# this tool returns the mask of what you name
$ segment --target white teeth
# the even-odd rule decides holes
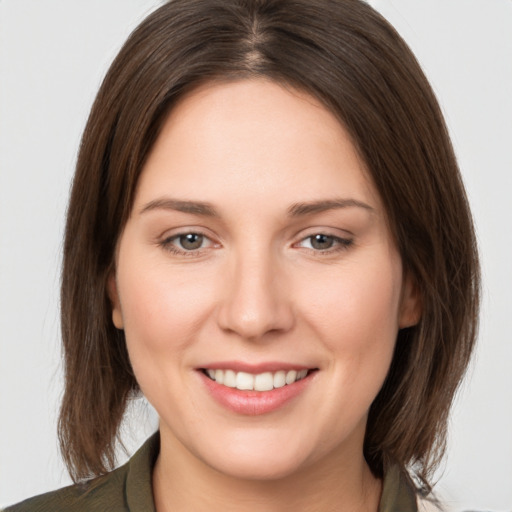
[[[288,384],[288,385],[296,381],[297,373],[295,370],[290,370],[292,371],[287,372],[286,377],[286,384]]]
[[[243,372],[238,372],[236,376],[236,388],[240,390],[253,390],[254,388],[254,376],[251,374]]]
[[[226,370],[224,373],[224,379],[223,383],[224,385],[232,388],[236,387],[236,373],[232,370]]]
[[[287,384],[286,383],[286,372],[284,371],[279,371],[274,374],[273,381],[273,386],[274,388],[278,388],[282,387]]]
[[[256,375],[254,379],[254,390],[259,391],[267,391],[273,389],[273,375],[269,372]]]
[[[307,369],[297,371],[293,370],[287,371],[281,370],[274,373],[270,372],[266,372],[254,375],[246,372],[236,372],[233,370],[207,369],[205,373],[213,380],[228,387],[235,388],[242,390],[269,391],[275,388],[280,388],[286,385],[289,385],[306,377],[308,373]]]

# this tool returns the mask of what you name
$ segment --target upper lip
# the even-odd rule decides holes
[[[257,364],[240,361],[220,361],[206,364],[197,368],[200,369],[213,369],[232,370],[236,372],[244,372],[252,374],[258,374],[266,372],[276,372],[282,370],[286,371],[295,370],[310,370],[316,368],[308,365],[274,361],[257,363]]]

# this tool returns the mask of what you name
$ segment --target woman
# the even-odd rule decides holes
[[[475,336],[478,301],[478,264],[471,218],[450,142],[436,100],[414,57],[393,29],[365,3],[352,1],[174,0],[153,13],[134,32],[114,62],[100,90],[83,137],[68,213],[62,287],[62,327],[66,361],[66,389],[59,423],[62,450],[76,486],[30,500],[8,510],[241,510],[416,510],[414,478],[419,491],[429,492],[429,475],[442,454],[448,409],[471,354]],[[115,441],[128,398],[142,391],[160,415],[160,431],[123,467],[113,471]]]

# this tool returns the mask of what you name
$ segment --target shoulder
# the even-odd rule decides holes
[[[416,490],[407,472],[401,469],[396,465],[391,465],[385,472],[379,512],[418,512],[417,499],[417,495]]]
[[[108,510],[114,512],[119,512],[129,510],[126,506],[125,495],[126,465],[104,476],[94,479],[82,484],[77,484],[31,498],[20,503],[6,508],[3,512],[74,512],[92,510]]]
[[[151,480],[152,470],[159,451],[159,434],[158,432],[149,439],[144,444],[126,464],[107,474],[81,484],[77,484],[31,498],[13,506],[5,508],[3,512],[81,512],[94,511],[127,512],[134,510],[154,511]]]
[[[423,498],[419,498],[421,499],[418,499],[418,512],[448,512],[448,510],[437,503],[428,499]]]

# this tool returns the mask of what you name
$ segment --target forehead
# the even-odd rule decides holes
[[[267,203],[274,198],[279,203],[313,200],[330,196],[353,196],[357,199],[378,203],[379,199],[363,162],[347,131],[337,118],[316,99],[303,92],[262,78],[232,82],[215,82],[202,85],[184,96],[173,109],[166,120],[142,172],[136,202],[152,200],[152,195],[166,191],[172,195],[178,194],[191,199],[200,199],[211,202],[228,202],[229,196],[242,194],[255,205],[262,199]]]

